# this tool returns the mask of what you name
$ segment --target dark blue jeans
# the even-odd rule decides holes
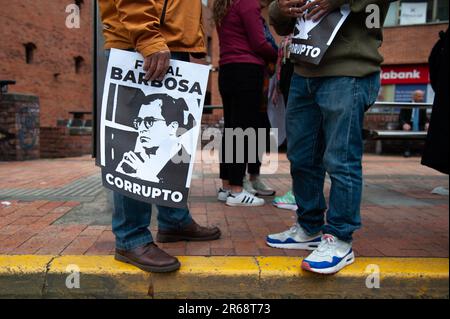
[[[116,238],[116,247],[125,250],[130,250],[147,244],[153,242],[152,234],[149,229],[152,213],[152,205],[150,204],[135,200],[115,192],[113,193],[114,201],[114,210],[112,218],[112,230]],[[158,210],[158,224],[159,229],[168,230],[176,230],[192,223],[192,217],[188,209],[182,209],[157,206]],[[189,53],[171,52],[171,58],[176,60],[189,61]],[[106,53],[107,58],[109,58],[109,49]]]
[[[361,226],[360,210],[362,191],[363,121],[365,109],[376,101],[380,87],[380,74],[376,73],[363,78],[349,77],[336,77],[306,78],[295,74],[292,79],[287,112],[288,157],[291,164],[291,173],[293,180],[293,189],[298,207],[298,221],[305,231],[311,235],[322,231],[335,236],[344,241],[351,242],[353,233]],[[331,177],[331,187],[328,211],[323,191],[326,171]],[[324,220],[326,210],[326,225]]]

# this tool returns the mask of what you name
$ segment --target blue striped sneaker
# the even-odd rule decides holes
[[[267,245],[274,248],[293,249],[313,250],[317,248],[321,241],[321,233],[316,234],[310,237],[297,222],[296,224],[286,231],[281,233],[274,234],[268,235],[266,241]]]
[[[305,270],[321,274],[333,274],[338,272],[345,267],[351,264],[356,260],[352,248],[352,244],[342,241],[331,235],[325,234],[322,238],[322,240],[318,248],[311,253],[302,263],[302,268]]]

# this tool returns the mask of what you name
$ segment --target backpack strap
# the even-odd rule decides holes
[[[166,14],[168,2],[168,0],[164,0],[164,3],[161,16],[160,19],[160,26],[163,26],[165,21]]]

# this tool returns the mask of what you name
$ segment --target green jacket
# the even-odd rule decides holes
[[[366,12],[366,7],[371,4],[379,5],[380,25],[382,27],[389,7],[390,0],[330,0],[338,5],[349,4],[351,9],[351,13],[338,33],[336,37],[318,66],[305,63],[299,63],[295,65],[295,72],[303,76],[308,77],[343,76],[363,77],[379,71],[383,58],[379,52],[383,39],[382,28],[366,28],[366,21],[372,11]],[[278,1],[274,1],[269,8],[270,21],[279,35],[290,35],[293,31],[297,19],[284,16],[281,12],[278,6]]]

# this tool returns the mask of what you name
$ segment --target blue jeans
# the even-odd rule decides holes
[[[153,242],[152,234],[149,229],[152,213],[152,205],[144,202],[138,201],[115,192],[114,193],[114,210],[112,220],[112,229],[116,239],[116,247],[125,250],[130,250],[147,244]],[[184,227],[192,223],[192,218],[188,209],[182,209],[159,206],[157,206],[158,212],[158,228],[161,230],[176,230]]]
[[[293,180],[293,189],[298,207],[298,222],[309,235],[322,231],[335,236],[341,240],[351,242],[353,233],[361,227],[360,209],[362,192],[363,120],[365,110],[375,102],[380,88],[380,74],[376,73],[363,78],[349,77],[333,77],[307,78],[294,74],[292,80],[286,117],[288,142],[288,158],[291,164],[291,173]],[[326,171],[331,177],[331,187],[328,211],[323,191]],[[326,210],[326,225],[324,220]]]
[[[130,250],[147,244],[153,242],[152,234],[149,229],[152,213],[152,206],[153,205],[130,198],[115,192],[113,193],[114,201],[114,210],[112,218],[112,230],[116,238],[116,248],[124,250]],[[184,227],[192,223],[192,217],[188,209],[182,209],[158,206],[158,226],[160,230],[176,230]],[[177,52],[171,52],[171,58],[176,60],[189,61],[189,53]],[[106,57],[109,58],[110,50],[106,50]]]

